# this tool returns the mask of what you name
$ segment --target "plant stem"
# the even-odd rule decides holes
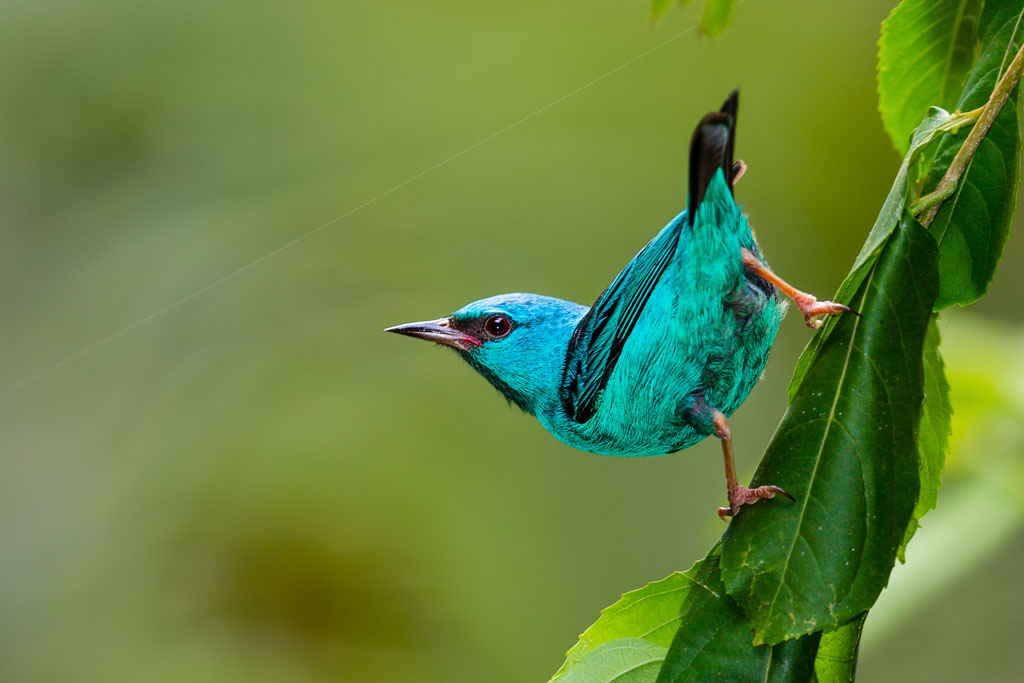
[[[961,147],[955,155],[946,172],[934,191],[920,198],[911,206],[911,210],[925,227],[930,227],[944,200],[953,194],[979,146],[1024,72],[1024,46],[1023,44],[994,88],[988,101],[982,109],[977,121]]]

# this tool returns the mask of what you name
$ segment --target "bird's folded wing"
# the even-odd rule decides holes
[[[624,269],[598,299],[576,328],[568,349],[561,390],[563,405],[569,417],[579,423],[587,422],[595,412],[598,400],[619,358],[621,351],[657,284],[676,251],[683,222],[682,214],[658,234]]]

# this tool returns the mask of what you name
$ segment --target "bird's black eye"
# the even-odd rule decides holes
[[[502,338],[508,335],[512,328],[511,322],[507,317],[500,315],[493,315],[487,319],[484,326],[487,334],[493,338]]]

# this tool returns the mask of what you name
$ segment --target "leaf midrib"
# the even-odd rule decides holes
[[[769,676],[774,653],[774,646],[769,651],[767,662],[765,664],[764,674],[762,679],[762,683],[769,683]]]
[[[961,0],[958,7],[955,18],[953,35],[946,55],[940,88],[940,107],[945,103],[945,99],[949,85],[949,76],[953,54],[958,44],[959,31],[967,5],[970,0]]]
[[[1019,14],[1018,12],[1017,20],[1012,31],[1001,61],[998,73],[1001,77],[1004,68],[1010,55],[1016,51],[1013,49],[1018,33],[1023,18],[1024,20],[1024,8]]]

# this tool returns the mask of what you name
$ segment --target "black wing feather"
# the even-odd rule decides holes
[[[648,244],[619,275],[600,297],[577,327],[570,343],[563,380],[562,392],[565,411],[575,421],[584,423],[593,415],[597,400],[614,368],[624,345],[651,294],[676,250],[681,227],[677,225]]]

